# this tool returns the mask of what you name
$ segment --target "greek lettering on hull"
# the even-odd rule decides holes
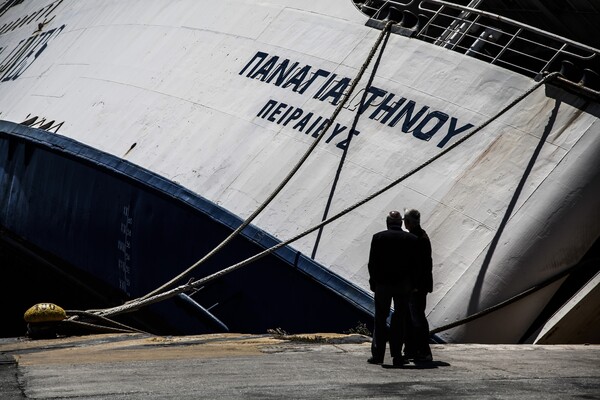
[[[434,110],[428,105],[420,106],[414,101],[371,85],[367,90],[368,92],[363,104],[358,104],[354,100],[344,107],[354,110],[358,107],[358,112],[362,114],[373,108],[367,117],[391,128],[398,126],[403,133],[411,133],[414,138],[424,141],[430,141],[439,131],[443,135],[437,143],[437,147],[442,148],[454,137],[475,126],[470,123],[459,125],[458,119],[440,110]],[[302,65],[298,62],[259,51],[240,70],[239,75],[303,94],[310,88],[317,88],[312,98],[335,105],[337,105],[352,82],[351,78],[338,76],[332,72],[309,65]],[[307,113],[302,109],[270,98],[256,116],[271,122],[285,126],[292,123],[291,128],[316,137],[328,121],[321,116],[317,116],[312,113]],[[324,142],[329,143],[347,127],[337,124],[332,133]],[[335,145],[341,149],[345,149],[347,139]],[[358,135],[360,131],[353,131],[353,135]]]

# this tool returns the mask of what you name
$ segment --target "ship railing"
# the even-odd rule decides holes
[[[532,77],[538,77],[547,72],[560,71],[570,81],[600,90],[600,79],[598,75],[600,68],[600,50],[592,47],[497,14],[440,0],[367,0],[360,5],[362,10],[373,19],[378,20],[392,19],[398,21],[405,34],[431,43],[514,71]],[[472,1],[471,5],[477,5],[478,1]]]

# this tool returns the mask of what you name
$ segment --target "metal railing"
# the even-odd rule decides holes
[[[556,61],[569,60],[583,66],[588,66],[598,59],[599,50],[591,47],[499,15],[472,8],[458,5],[441,0],[422,0],[419,5],[419,10],[431,16],[426,24],[421,27],[415,36],[433,43],[507,68],[531,76],[536,76],[542,72],[550,70]]]
[[[561,70],[561,62],[566,61],[576,66],[581,71],[595,75],[600,71],[600,50],[511,19],[475,8],[459,5],[442,0],[365,0],[360,9],[372,18],[384,20],[394,14],[408,16],[413,26],[408,26],[399,20],[399,25],[413,30],[412,36],[439,46],[468,55],[534,78],[545,72]]]

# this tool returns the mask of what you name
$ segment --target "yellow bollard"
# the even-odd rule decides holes
[[[58,306],[54,304],[50,303],[39,303],[30,308],[25,312],[24,317],[25,322],[30,323],[56,322],[66,319],[66,314],[65,310]]]

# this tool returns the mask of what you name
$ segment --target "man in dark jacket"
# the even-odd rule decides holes
[[[367,362],[374,364],[383,364],[387,340],[389,335],[390,350],[394,365],[401,365],[405,363],[402,354],[402,344],[404,340],[404,326],[408,309],[409,296],[412,289],[412,274],[411,269],[415,266],[414,256],[417,240],[415,236],[402,230],[402,217],[398,211],[391,211],[386,220],[388,229],[374,235],[372,239],[368,264],[370,289],[374,292],[375,310],[374,330],[371,350],[372,356]],[[395,311],[392,318],[390,330],[392,334],[388,335],[387,322],[392,300],[393,298]]]
[[[433,288],[432,265],[432,250],[430,241],[427,234],[420,225],[420,215],[419,211],[413,209],[405,212],[404,219],[404,224],[407,230],[417,237],[418,258],[416,263],[415,276],[415,290],[411,293],[409,303],[409,312],[406,325],[408,332],[405,343],[405,357],[417,361],[432,361],[432,355],[429,343],[429,325],[425,314],[427,293],[431,293]]]

